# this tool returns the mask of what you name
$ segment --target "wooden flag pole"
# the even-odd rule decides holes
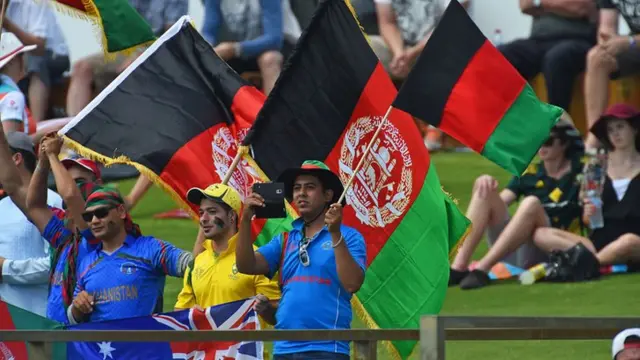
[[[352,174],[349,180],[345,186],[343,192],[340,197],[337,203],[341,203],[344,199],[349,188],[352,184],[357,174],[360,170],[364,163],[366,158],[369,153],[372,146],[373,146],[374,142],[379,135],[382,129],[386,123],[391,111],[394,108],[390,106],[384,116],[369,143],[357,165]]]
[[[229,169],[222,182],[223,185],[226,185],[230,179],[232,175],[236,169],[244,154],[244,152],[241,146],[239,146],[237,152],[237,153]]]
[[[4,23],[3,25],[4,17],[6,16],[5,11],[6,13],[6,7],[9,0],[1,0],[2,2],[2,6],[0,12],[0,32],[2,32]]]

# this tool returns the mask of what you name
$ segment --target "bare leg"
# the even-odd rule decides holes
[[[46,118],[49,102],[49,90],[44,83],[37,74],[34,73],[30,79],[28,92],[29,102],[29,106],[32,116],[36,123],[41,121]]]
[[[508,211],[507,207],[500,197],[497,191],[490,192],[482,198],[474,188],[472,198],[468,208],[466,216],[472,221],[472,229],[460,247],[452,266],[453,270],[466,271],[472,256],[488,226],[500,226],[507,219]]]
[[[548,220],[545,212],[539,199],[533,196],[527,196],[521,203],[518,209],[509,223],[485,256],[478,263],[477,269],[488,273],[492,267],[503,258],[509,254],[515,251],[523,244],[531,240],[536,229],[543,227],[549,226]]]
[[[624,263],[631,261],[640,262],[640,237],[637,235],[628,233],[623,235],[603,248],[596,256],[602,265],[608,265]]]
[[[549,253],[555,250],[564,251],[571,248],[579,243],[583,243],[592,253],[597,254],[594,246],[590,240],[584,237],[562,230],[549,227],[537,229],[534,235],[534,243],[537,247],[546,252]]]
[[[600,47],[596,46],[589,51],[587,55],[587,62],[584,83],[585,108],[587,123],[587,127],[590,128],[602,114],[606,109],[608,101],[608,89],[609,77],[617,68],[617,63],[615,59],[604,51]],[[600,144],[595,137],[590,133],[588,133],[586,146],[592,148],[596,147]]]
[[[67,96],[67,112],[69,116],[76,116],[91,100],[93,96],[93,88],[92,88],[94,77],[93,67],[92,62],[88,59],[82,59],[75,63],[72,70],[70,83]]]
[[[281,72],[284,58],[280,52],[276,51],[267,51],[259,56],[257,60],[258,65],[263,79],[263,89],[264,93],[268,96]]]

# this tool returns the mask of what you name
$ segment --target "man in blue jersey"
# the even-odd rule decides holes
[[[264,206],[264,199],[255,192],[247,197],[239,229],[236,253],[236,263],[239,273],[272,276],[279,272],[282,295],[276,314],[276,329],[349,329],[352,318],[351,297],[363,284],[366,262],[366,249],[363,236],[356,230],[342,224],[342,205],[338,201],[343,191],[343,186],[338,177],[321,161],[305,161],[301,168],[288,169],[276,180],[285,184],[286,197],[290,202],[294,202],[301,216],[293,222],[293,229],[289,232],[276,236],[266,245],[254,252],[252,247],[251,220],[256,207]],[[284,341],[274,343],[274,360],[302,359],[349,359],[349,343],[345,341]]]
[[[182,277],[187,266],[193,259],[192,254],[161,240],[148,236],[142,236],[137,225],[133,223],[125,208],[124,200],[116,189],[104,186],[94,190],[87,200],[83,217],[89,224],[93,235],[101,241],[97,249],[85,257],[81,264],[82,273],[78,277],[72,305],[67,308],[67,315],[70,323],[91,322],[150,315],[155,311],[159,293],[163,290],[165,275]]]

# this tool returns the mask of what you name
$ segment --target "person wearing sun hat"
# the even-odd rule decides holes
[[[276,236],[267,244],[254,251],[251,229],[251,221],[256,207],[264,206],[264,199],[258,194],[252,193],[245,200],[244,209],[240,224],[236,254],[237,267],[241,273],[265,275],[271,279],[278,273],[282,296],[276,315],[276,329],[294,330],[299,329],[349,329],[352,318],[351,299],[363,283],[366,263],[366,250],[364,238],[357,230],[342,223],[344,202],[338,203],[344,189],[339,177],[320,161],[306,161],[299,167],[285,170],[275,181],[284,183],[286,199],[295,205],[300,217],[293,221],[291,231]],[[281,341],[274,344],[274,359],[349,359],[349,341]]]
[[[595,269],[604,266],[616,264],[626,264],[630,272],[640,270],[640,209],[637,205],[640,201],[640,112],[635,108],[626,104],[615,104],[608,109],[594,124],[590,130],[604,146],[608,153],[606,177],[601,196],[602,204],[603,226],[593,230],[585,237],[555,229],[539,229],[534,240],[537,246],[548,252],[555,250],[564,252],[571,256],[579,251],[585,258],[595,256],[592,276],[599,276]],[[588,197],[582,199],[584,204],[583,219],[586,224],[596,210]],[[571,273],[584,270],[571,268]],[[586,247],[585,251],[580,250],[580,247]]]
[[[0,37],[0,119],[5,132],[16,131],[22,131],[29,134],[34,134],[36,131],[36,123],[33,119],[26,105],[25,97],[18,86],[17,83],[26,76],[26,63],[24,57],[24,53],[35,50],[37,46],[33,45],[26,46],[22,44],[15,34],[8,32],[3,32]]]
[[[193,262],[189,264],[185,272],[182,289],[178,296],[175,309],[205,308],[256,296],[258,300],[256,308],[260,316],[261,328],[265,328],[265,323],[275,324],[275,310],[281,295],[276,281],[268,279],[263,275],[246,275],[238,272],[235,256],[238,227],[238,217],[241,211],[242,203],[240,196],[234,188],[224,184],[213,184],[204,189],[193,187],[187,193],[187,199],[190,203],[199,206],[199,224],[206,238],[203,243],[204,251],[198,254]]]

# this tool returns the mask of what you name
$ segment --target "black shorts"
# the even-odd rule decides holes
[[[611,79],[616,79],[640,73],[640,48],[637,44],[636,47],[627,50],[622,52],[616,56],[618,70],[611,74]]]
[[[70,69],[70,61],[68,55],[59,55],[55,54],[49,50],[46,50],[45,54],[41,56],[27,55],[27,75],[36,74],[45,85],[49,88],[58,83],[63,79],[63,74]]]
[[[236,71],[236,73],[241,74],[247,72],[259,71],[259,67],[257,61],[257,57],[253,58],[247,59],[242,59],[236,58],[228,61],[228,65]],[[282,48],[280,51],[284,58],[284,62],[286,62],[294,47],[294,45],[284,40]]]

